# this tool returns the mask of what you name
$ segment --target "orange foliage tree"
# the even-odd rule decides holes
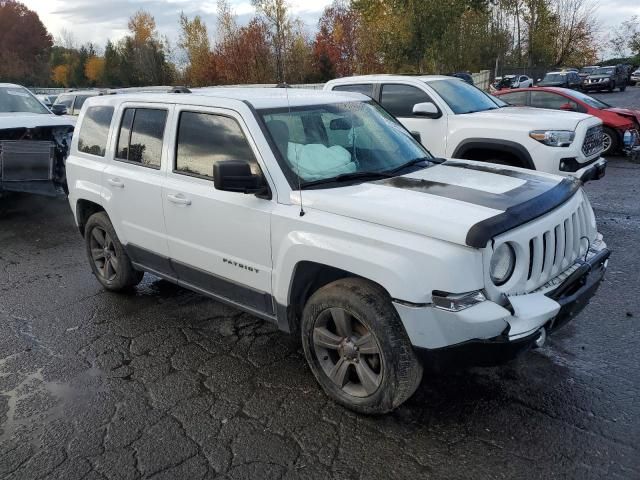
[[[94,85],[98,84],[103,78],[105,67],[105,59],[101,57],[93,56],[86,61],[85,67],[85,75],[88,80]]]
[[[63,65],[59,65],[54,68],[52,74],[52,79],[57,85],[61,85],[65,87],[69,87],[69,77],[70,69],[68,65],[64,64]]]

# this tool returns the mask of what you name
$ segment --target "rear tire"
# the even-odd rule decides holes
[[[615,131],[607,127],[603,127],[603,146],[604,148],[601,154],[603,156],[612,155],[616,153],[619,149],[619,140],[617,135]]]
[[[87,220],[85,228],[85,246],[90,265],[95,276],[106,290],[117,292],[128,290],[141,282],[145,272],[134,269],[130,259],[120,241],[107,214],[102,211],[94,214]]]
[[[321,288],[312,295],[304,309],[301,328],[301,336],[306,359],[315,377],[326,394],[338,403],[356,412],[367,414],[383,414],[396,408],[413,395],[422,378],[422,368],[414,352],[407,334],[387,292],[379,286],[363,279],[348,278],[335,281]]]

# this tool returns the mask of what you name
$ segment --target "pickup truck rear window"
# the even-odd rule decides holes
[[[349,85],[338,85],[333,88],[333,91],[337,91],[350,92],[360,93],[373,98],[373,84],[351,84]]]
[[[164,133],[167,115],[167,111],[162,109],[134,108],[129,108],[124,111],[118,139],[118,146],[116,155],[117,159],[156,169],[160,169]]]
[[[398,84],[386,84],[382,86],[381,105],[392,115],[396,117],[413,117],[413,108],[415,104],[428,102],[432,102],[431,97],[424,91],[413,86]]]
[[[104,106],[97,106],[88,108],[81,125],[78,142],[78,150],[82,152],[102,157],[105,155],[107,140],[110,126],[114,111],[114,107]]]

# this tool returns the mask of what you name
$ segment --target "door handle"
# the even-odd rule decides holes
[[[167,197],[169,201],[175,204],[180,205],[188,206],[192,203],[190,199],[186,198],[184,195],[180,194],[169,194]]]
[[[112,186],[119,188],[124,188],[125,185],[124,184],[119,178],[111,178],[106,181]]]

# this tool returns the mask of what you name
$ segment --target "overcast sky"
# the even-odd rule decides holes
[[[190,17],[197,14],[201,15],[209,27],[210,33],[214,34],[216,29],[215,0],[196,1],[192,0],[107,0],[103,2],[92,0],[21,0],[28,6],[37,12],[43,22],[55,38],[64,29],[71,31],[79,43],[93,42],[103,47],[107,39],[116,40],[126,34],[127,19],[137,10],[142,8],[148,11],[155,17],[160,33],[176,41],[178,17],[182,10]],[[608,0],[595,3],[599,6],[597,12],[603,36],[629,17],[640,14],[640,0]],[[331,0],[289,0],[293,12],[303,20],[310,31],[314,31],[319,17],[325,6],[331,3]],[[241,24],[246,22],[254,12],[250,0],[229,0]]]

